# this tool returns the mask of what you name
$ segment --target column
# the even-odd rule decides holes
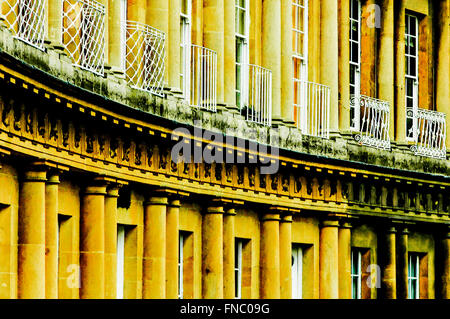
[[[394,22],[395,20],[395,59],[394,64],[396,69],[395,78],[395,103],[396,107],[395,111],[396,121],[395,125],[396,129],[396,141],[401,143],[406,141],[406,122],[405,89],[405,0],[400,0],[398,3],[398,8],[396,8]]]
[[[62,41],[62,18],[63,4],[63,0],[48,0],[48,4],[46,7],[48,11],[47,24],[48,22],[47,29],[47,35],[48,39],[51,43],[52,46],[63,50]]]
[[[441,299],[450,299],[450,229],[449,229],[442,240],[442,265],[441,286]]]
[[[320,230],[319,255],[319,299],[337,299],[339,296],[339,261],[338,254],[339,248],[338,228],[339,224],[337,220],[323,220]]]
[[[339,85],[338,76],[339,69],[338,54],[338,32],[339,28],[338,23],[338,9],[337,0],[325,0],[321,2],[321,36],[320,47],[321,61],[320,65],[321,83],[330,87],[331,88],[329,121],[330,125],[330,132],[337,132],[339,127],[338,90],[339,90],[338,83]]]
[[[133,21],[135,21],[141,23],[147,23],[147,8],[152,6],[152,0],[136,0],[132,1],[128,1],[127,19]]]
[[[395,112],[394,105],[395,107],[394,92],[394,68],[399,66],[393,63],[394,59],[394,0],[382,0],[381,7],[381,27],[379,30],[379,47],[378,72],[377,76],[378,82],[378,98],[389,102],[390,106],[390,137],[393,141],[395,137]]]
[[[223,226],[223,251],[224,275],[223,273],[224,278],[223,283],[224,281],[224,299],[233,299],[235,296],[235,281],[234,277],[235,255],[235,234],[234,229],[236,212],[234,208],[230,208],[226,210],[224,215]]]
[[[260,243],[261,247],[260,258],[260,299],[280,299],[280,235],[279,230],[280,218],[279,214],[276,210],[272,210],[269,212],[264,214],[261,221],[261,235]]]
[[[292,0],[281,0],[281,46],[281,102],[281,111],[283,120],[288,124],[294,124],[295,119],[294,118],[293,77],[293,62],[292,54],[293,56],[292,39]]]
[[[222,206],[211,205],[203,215],[202,232],[202,294],[204,299],[219,299],[223,298],[223,216],[224,210]]]
[[[101,178],[96,178],[87,185],[82,196],[80,230],[80,255],[81,279],[80,298],[85,299],[103,299],[105,295],[105,280],[104,282],[105,266],[104,254],[105,248],[105,206],[106,184]]]
[[[351,286],[351,224],[346,221],[341,221],[339,225],[338,234],[338,246],[339,268],[339,299],[351,299],[352,295]]]
[[[339,0],[339,21],[340,19],[339,28],[339,121],[341,132],[345,132],[350,130],[350,57],[350,47],[349,43],[350,25],[350,0]]]
[[[107,59],[111,67],[113,72],[121,73],[125,71],[122,68],[122,46],[124,45],[121,41],[121,32],[122,23],[126,23],[126,21],[121,21],[121,1],[115,0],[108,0],[109,9],[106,13],[106,20],[108,20],[108,32],[111,35],[108,39],[108,47],[109,47]]]
[[[145,20],[147,24],[159,30],[164,32],[166,36],[165,49],[169,53],[169,43],[170,39],[169,30],[169,20],[176,17],[169,17],[169,6],[172,6],[174,2],[181,3],[181,1],[157,0],[147,0],[146,13],[146,18]],[[164,82],[164,86],[168,86],[169,70],[171,66],[168,53],[165,53],[165,65]],[[180,11],[179,9],[177,14],[179,22]],[[174,47],[179,51],[179,42],[177,46]],[[178,21],[178,33],[180,28]],[[179,74],[179,69],[177,71]]]
[[[107,192],[105,200],[105,270],[106,270],[104,275],[105,279],[105,299],[115,299],[117,290],[116,272],[117,270],[117,203],[119,195],[119,189],[117,185],[113,184],[107,188]]]
[[[58,243],[59,239],[58,220],[58,195],[59,175],[58,171],[52,171],[47,174],[48,178],[45,187],[45,246],[46,250],[45,259],[45,297],[48,299],[58,299],[58,250],[59,252]]]
[[[292,214],[288,212],[282,215],[280,221],[280,228],[279,232],[280,240],[280,292],[280,298],[285,299],[292,299],[292,277],[291,273],[292,251]]]
[[[143,299],[162,299],[166,297],[166,263],[166,213],[168,202],[167,196],[157,195],[149,199],[144,205],[144,231],[143,264]]]
[[[109,17],[109,0],[98,0],[96,1],[104,6],[105,13],[104,18],[104,42],[105,64],[109,64],[109,49],[110,51],[109,44]]]
[[[224,72],[223,78],[226,79],[226,86],[224,81],[224,101],[228,109],[232,110],[234,112],[238,113],[238,109],[236,105],[236,96],[235,92],[236,84],[235,61],[236,61],[235,18],[235,1],[224,1]]]
[[[382,272],[382,297],[385,299],[396,299],[396,228],[391,226],[384,230],[380,237],[382,238],[382,245],[379,251],[380,253],[381,264]]]
[[[166,50],[168,58],[168,63],[165,65],[168,70],[168,83],[171,88],[178,89],[179,92],[181,88],[180,85],[180,42],[181,33],[180,35],[180,23],[181,5],[181,1],[169,1],[169,24],[168,41],[166,41]],[[166,0],[160,0],[163,1],[168,1]]]
[[[224,105],[224,88],[225,84],[224,79],[224,56],[225,48],[224,50],[225,42],[225,29],[224,25],[230,21],[224,21],[224,0],[203,0],[203,36],[204,46],[217,52],[217,103],[220,105]]]
[[[36,166],[28,169],[24,174],[19,194],[19,210],[18,233],[18,298],[25,299],[38,299],[45,298],[45,191],[46,173],[44,167]]]
[[[446,114],[446,122],[447,126],[446,145],[447,149],[450,149],[450,135],[448,132],[448,127],[450,127],[450,111],[449,107],[450,103],[450,53],[450,0],[440,0],[439,4],[440,4],[438,12],[439,18],[438,26],[439,30],[438,32],[439,36],[437,45],[438,49],[436,81],[436,107],[437,111],[442,112]]]
[[[408,273],[408,229],[405,227],[401,232],[397,244],[397,258],[396,263],[397,267],[396,271],[396,275],[397,299],[408,299],[408,277],[407,279]]]
[[[262,33],[262,66],[271,70],[272,72],[272,120],[274,124],[279,124],[282,118],[281,109],[281,35],[281,4],[279,0],[263,0]]]
[[[179,243],[179,219],[180,201],[177,199],[171,199],[168,207],[166,219],[166,239],[167,237],[166,246],[166,297],[172,299],[178,298],[178,265]]]

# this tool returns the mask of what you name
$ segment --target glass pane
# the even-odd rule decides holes
[[[359,7],[358,2],[360,1],[356,0],[352,0],[352,9],[353,9],[351,13],[352,14],[352,18],[356,20],[359,20],[359,16],[358,7]]]
[[[189,0],[181,0],[181,12],[184,14],[188,14],[188,5],[187,1]]]
[[[238,14],[239,14],[238,22],[237,29],[239,34],[246,35],[245,16],[245,11],[243,10],[239,10]]]
[[[351,45],[352,54],[351,52],[352,58],[352,62],[357,63],[359,63],[359,47],[358,43],[353,42]]]

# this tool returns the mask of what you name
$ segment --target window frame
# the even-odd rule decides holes
[[[294,74],[294,79],[302,81],[308,81],[308,41],[309,23],[308,19],[309,15],[309,0],[292,0],[293,11],[294,9],[296,14],[293,14],[292,28],[292,32],[294,36],[293,51],[293,68],[295,69],[296,65],[295,60],[300,60],[299,67],[300,65],[300,69],[298,72],[299,76],[295,78],[295,71]],[[304,52],[300,53],[297,51],[298,43],[297,44],[299,34],[303,34],[303,42],[302,47]],[[300,23],[300,16],[299,12],[303,9],[303,29],[295,29]],[[300,1],[304,1],[304,5],[299,4]]]
[[[117,239],[116,262],[116,299],[124,299],[124,269],[125,247],[125,226],[121,224],[117,224]]]
[[[184,243],[186,235],[182,232],[180,230],[179,234],[178,245],[178,299],[183,299],[183,294],[184,288],[183,284],[184,278],[183,270],[184,264]]]
[[[235,299],[241,299],[242,297],[242,279],[243,267],[242,269],[243,263],[243,251],[244,243],[243,239],[235,238],[235,260],[234,267],[235,289]]]
[[[292,299],[303,299],[303,266],[304,250],[302,246],[297,244],[292,244],[291,269],[291,283]]]
[[[418,111],[419,87],[419,17],[411,13],[406,13],[405,16],[405,84],[405,108],[406,112],[405,121],[406,141],[416,141],[417,137],[417,122],[415,119]],[[408,43],[411,38],[414,38],[415,56],[407,52]],[[414,70],[415,68],[415,75],[409,75],[407,70],[411,70],[411,64],[409,63],[411,59],[415,59]],[[412,96],[408,96],[408,80],[413,81]],[[415,24],[415,34],[411,33],[411,24],[412,20]],[[408,107],[408,99],[412,99],[412,107]],[[408,121],[412,121],[412,125],[409,129]],[[412,135],[407,131],[412,130]]]
[[[408,299],[420,299],[420,255],[416,253],[410,253],[408,257]],[[412,267],[415,267],[415,276],[412,275]],[[414,289],[414,298],[412,298],[412,289]],[[415,283],[413,288],[413,285],[414,281]]]
[[[362,253],[361,249],[356,248],[352,248],[351,251],[351,272],[350,270],[351,278],[351,285],[352,299],[362,299]],[[357,282],[357,286],[355,287],[355,282],[354,284],[355,278]],[[355,256],[356,258],[356,267],[354,267],[355,265]],[[356,287],[356,292],[355,294],[355,289]],[[356,272],[353,271],[356,270]]]
[[[182,6],[180,6],[180,74],[179,72],[180,80],[180,87],[184,99],[189,102],[190,100],[190,81],[191,73],[190,75],[191,63],[191,31],[192,21],[191,23],[192,15],[192,7],[191,0],[181,0],[181,2],[186,1],[186,8],[187,12],[185,13],[182,12]]]
[[[121,67],[124,72],[126,69],[126,58],[127,50],[126,46],[127,38],[127,20],[128,16],[127,5],[127,0],[120,0],[120,46],[121,54],[120,52],[121,58]]]
[[[360,127],[360,102],[359,104],[361,81],[361,38],[362,6],[360,0],[350,0],[349,21],[350,26],[349,39],[349,87],[350,97],[354,103],[350,103],[350,129],[352,130],[359,131]],[[356,44],[358,49],[357,50],[357,62],[353,61],[352,44]],[[358,36],[357,39],[353,39],[352,34],[352,29],[354,22],[358,28],[357,32]],[[357,9],[358,11],[358,20],[354,19],[353,14],[355,8],[354,5],[355,1],[358,5]],[[354,80],[354,84],[351,83],[352,75],[352,68],[354,68],[353,74]],[[354,92],[352,95],[352,87]],[[352,115],[352,110],[353,112],[353,118]]]
[[[236,49],[235,65],[236,85],[235,89],[236,101],[236,105],[241,109],[248,105],[248,99],[248,85],[249,77],[248,73],[249,55],[249,41],[250,19],[250,11],[249,0],[244,0],[245,7],[241,7],[239,4],[239,0],[235,0],[235,18],[239,18],[238,10],[244,11],[244,15],[245,19],[244,24],[244,34],[239,33],[237,28],[235,28],[235,43]],[[237,19],[235,22],[235,27],[239,25]],[[239,100],[237,97],[239,93]],[[239,62],[238,57],[240,57]]]

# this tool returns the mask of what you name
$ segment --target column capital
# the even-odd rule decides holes
[[[236,213],[236,209],[234,207],[230,207],[226,209],[224,214],[226,215],[224,216],[234,216],[238,213]]]
[[[180,208],[181,206],[181,204],[180,199],[176,198],[170,198],[169,201],[168,206],[171,207]]]
[[[105,196],[107,193],[106,189],[108,185],[108,180],[103,177],[96,177],[90,180],[89,180],[84,189],[84,195],[100,195]]]
[[[286,212],[282,212],[284,213],[280,214],[280,222],[283,223],[292,223],[293,221],[293,213],[290,211]]]
[[[107,190],[107,197],[118,198],[119,196],[119,190],[121,186],[122,185],[117,184],[113,184],[108,186],[106,192]]]
[[[204,214],[224,214],[224,210],[223,206],[210,206],[205,210]]]
[[[340,220],[339,223],[339,228],[344,229],[349,229],[353,228],[353,226],[349,220]]]
[[[163,196],[158,196],[160,195],[155,194],[155,196],[151,196],[144,202],[144,206],[156,205],[160,205],[167,206],[168,204],[168,198]]]
[[[273,211],[274,212],[269,212],[265,213],[261,216],[261,220],[262,222],[271,221],[280,221],[280,216],[279,212]]]
[[[332,227],[339,227],[339,221],[335,219],[325,219],[323,220],[322,220],[320,224],[321,224],[321,228]]]

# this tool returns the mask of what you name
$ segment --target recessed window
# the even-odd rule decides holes
[[[362,295],[362,265],[361,267],[362,261],[362,255],[361,250],[357,249],[352,249],[351,254],[351,270],[352,292],[352,299],[361,299]]]
[[[189,101],[190,97],[190,63],[191,41],[191,0],[181,0],[180,32],[180,87],[183,93],[185,100]]]
[[[236,79],[236,105],[241,108],[245,106],[246,102],[246,98],[248,81],[248,63],[249,49],[248,45],[249,39],[249,24],[250,20],[249,11],[249,5],[248,0],[236,0],[235,5],[235,20],[236,24],[235,28],[236,32],[235,36],[236,46],[236,59],[235,63]]]
[[[120,0],[120,23],[121,21],[120,30],[120,39],[121,61],[121,67],[124,71],[126,68],[126,36],[127,10],[127,0]]]
[[[303,295],[303,279],[302,281],[303,273],[303,248],[299,245],[293,245],[292,250],[291,268],[292,284],[292,299],[302,299]]]
[[[124,295],[124,260],[125,254],[124,256],[125,246],[125,226],[118,224],[117,227],[117,255],[116,253],[117,259],[117,267],[116,280],[117,284],[116,289],[116,299],[123,299]]]
[[[243,241],[240,239],[235,239],[235,263],[234,267],[235,281],[235,298],[239,299],[242,298],[242,273],[243,267],[242,269],[243,261],[242,257],[243,247]]]
[[[184,277],[183,269],[184,263],[184,244],[186,235],[182,232],[180,232],[179,235],[179,240],[178,261],[178,299],[183,299],[183,291],[184,285],[183,287]]]
[[[419,61],[419,49],[418,18],[412,15],[406,14],[405,29],[405,76],[406,120],[406,136],[407,140],[415,140],[417,128],[417,124],[414,118],[418,108],[418,97],[419,75],[418,69]]]
[[[419,299],[420,297],[420,285],[419,280],[420,268],[419,266],[420,262],[420,258],[418,254],[412,253],[410,255],[409,253],[408,268],[408,298],[411,299]]]
[[[350,0],[350,17],[349,15],[350,23],[349,45],[350,51],[350,76],[349,80],[350,86],[350,97],[355,102],[350,104],[350,126],[352,129],[359,130],[360,126],[360,105],[358,101],[360,94],[360,80],[361,76],[360,72],[361,64],[361,3],[357,0]]]

